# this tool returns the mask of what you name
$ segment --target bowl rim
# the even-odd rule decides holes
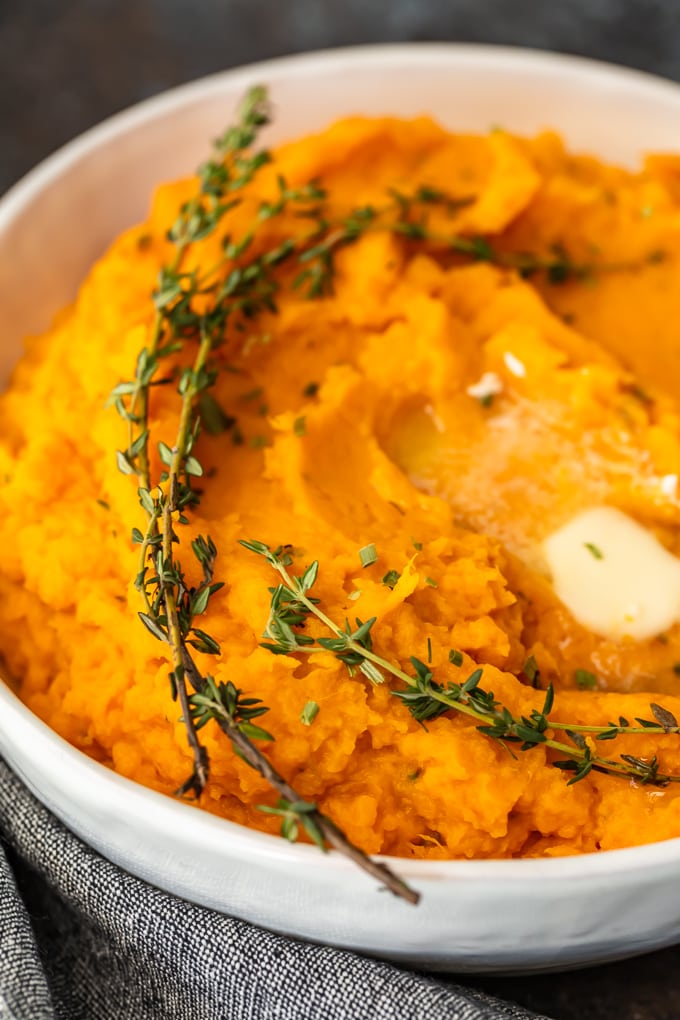
[[[0,704],[5,721],[19,733],[30,733],[33,753],[40,753],[57,765],[69,763],[87,785],[89,802],[103,801],[124,810],[127,824],[137,817],[142,824],[152,818],[155,829],[183,824],[193,826],[197,839],[218,852],[226,836],[231,851],[242,850],[261,862],[288,863],[297,867],[320,861],[318,848],[308,843],[291,843],[277,835],[250,828],[202,809],[195,805],[163,793],[122,775],[78,749],[45,723],[24,704],[0,675]],[[420,882],[464,879],[482,884],[488,881],[525,884],[532,879],[547,882],[569,880],[599,880],[639,872],[649,873],[650,868],[661,868],[680,859],[680,836],[670,839],[630,847],[548,858],[511,858],[455,859],[431,861],[377,853],[369,856],[387,863],[403,878]],[[355,865],[336,851],[328,850],[324,864],[339,872],[355,871]]]
[[[508,71],[532,69],[550,75],[568,73],[589,75],[603,85],[620,83],[622,79],[635,82],[636,88],[676,97],[680,84],[647,71],[568,53],[553,53],[546,50],[505,45],[447,42],[419,42],[415,43],[383,43],[331,48],[272,58],[213,73],[173,87],[125,108],[82,132],[56,149],[0,194],[0,232],[38,190],[51,180],[60,176],[73,163],[92,152],[97,146],[118,134],[171,111],[179,104],[187,104],[220,90],[225,80],[245,88],[264,74],[273,82],[287,75],[290,69],[310,77],[315,74],[318,64],[342,66],[365,63],[368,59],[374,64],[421,65],[424,54],[434,63],[449,63],[453,57],[461,65],[503,67]]]
[[[423,58],[440,63],[503,68],[509,72],[531,69],[550,75],[586,75],[604,87],[620,86],[623,79],[655,97],[680,100],[680,84],[645,71],[579,56],[513,46],[461,43],[429,42],[400,44],[387,43],[333,48],[274,58],[211,74],[172,88],[114,114],[67,142],[14,183],[0,198],[0,234],[4,232],[42,190],[56,185],[72,166],[127,131],[220,91],[226,83],[243,90],[264,76],[273,85],[292,71],[312,78],[320,64],[345,68],[370,62],[375,65],[422,65]],[[135,814],[141,821],[152,816],[174,824],[183,819],[195,827],[198,838],[216,846],[227,839],[232,849],[242,848],[258,860],[303,866],[310,861],[319,861],[318,850],[310,844],[290,843],[281,837],[253,829],[212,814],[122,776],[75,747],[48,726],[22,702],[0,674],[0,704],[7,721],[35,738],[37,746],[55,762],[69,761],[100,796],[125,805],[128,820]],[[637,846],[549,858],[458,859],[431,861],[374,853],[374,858],[387,862],[403,877],[420,883],[456,879],[525,883],[532,878],[545,882],[598,879],[663,867],[680,859],[680,836]],[[338,852],[326,853],[325,864],[338,874],[356,867]]]

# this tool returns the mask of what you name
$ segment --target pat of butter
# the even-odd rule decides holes
[[[680,560],[667,551],[652,533],[622,512],[611,507],[598,507],[581,513],[545,540],[544,549],[556,593],[578,622],[593,632],[614,639],[626,636],[641,640],[657,635],[680,619]]]

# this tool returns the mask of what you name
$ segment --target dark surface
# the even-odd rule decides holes
[[[60,144],[112,113],[171,86],[227,67],[292,52],[356,43],[427,40],[475,41],[540,47],[613,61],[680,79],[680,4],[675,0],[591,0],[555,3],[538,0],[223,0],[17,0],[0,0],[0,192]],[[669,949],[646,957],[577,973],[522,978],[476,979],[475,983],[559,1020],[678,1020],[680,1016],[680,949]]]
[[[537,1012],[546,1014],[553,1020],[680,1020],[680,947],[674,947],[646,956],[576,972],[524,977],[485,979],[474,982],[477,986],[498,997],[514,1001]]]
[[[543,0],[67,0],[0,0],[0,193],[49,152],[112,113],[171,86],[222,69],[260,59],[317,48],[386,41],[449,40],[513,44],[557,50],[604,59],[680,78],[680,3],[676,0],[563,0],[558,4]]]

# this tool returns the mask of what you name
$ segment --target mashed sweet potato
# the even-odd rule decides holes
[[[337,214],[425,184],[466,200],[439,215],[442,230],[490,238],[499,251],[568,251],[573,259],[609,267],[563,283],[445,254],[444,250],[375,231],[339,253],[334,294],[314,302],[284,287],[277,312],[258,317],[248,338],[234,341],[214,392],[238,424],[216,436],[202,433],[197,450],[208,475],[202,502],[183,536],[210,533],[220,551],[216,576],[227,583],[210,605],[210,630],[223,650],[212,671],[270,706],[265,723],[276,738],[266,751],[304,797],[316,802],[366,851],[427,858],[564,855],[631,845],[680,835],[680,787],[654,789],[594,772],[571,787],[543,748],[513,754],[452,712],[421,727],[388,689],[349,675],[331,653],[277,657],[260,647],[273,579],[268,565],[236,544],[242,538],[294,545],[296,568],[320,560],[316,593],[333,619],[378,617],[372,635],[382,655],[401,662],[430,656],[435,675],[458,680],[483,665],[485,686],[514,713],[530,713],[545,697],[522,671],[529,656],[557,691],[554,717],[579,724],[648,716],[651,699],[680,716],[680,625],[646,641],[606,639],[581,627],[554,595],[540,552],[545,536],[578,511],[602,503],[622,508],[680,555],[680,501],[671,483],[679,471],[680,159],[653,157],[635,174],[567,153],[553,133],[526,141],[498,131],[486,137],[451,136],[429,120],[353,119],[279,150],[243,205],[230,214],[234,237],[246,228],[261,197],[274,194],[276,173],[293,185],[321,178]],[[158,269],[170,257],[165,232],[195,184],[181,181],[158,189],[147,223],[124,234],[93,269],[74,304],[43,337],[32,339],[0,406],[0,648],[25,702],[67,740],[124,775],[169,794],[186,778],[191,760],[161,647],[138,621],[137,553],[128,536],[141,521],[135,482],[117,470],[114,452],[127,444],[124,424],[105,402],[114,384],[130,376],[153,319],[152,293]],[[213,769],[202,807],[248,825],[277,832],[278,822],[255,808],[273,800],[269,786],[234,754],[220,732],[203,730]],[[680,737],[621,737],[607,752],[659,757],[664,771],[680,773]],[[176,432],[177,395],[170,385],[153,391],[152,429],[170,441]],[[372,542],[378,561],[363,568],[357,550]],[[596,677],[596,690],[577,689],[579,669]],[[312,726],[299,719],[309,699],[320,707]],[[292,225],[273,222],[262,234],[272,241]],[[196,258],[209,259],[215,242],[207,241]],[[448,662],[451,648],[462,652],[461,667]],[[486,377],[494,382],[491,395],[476,386]]]

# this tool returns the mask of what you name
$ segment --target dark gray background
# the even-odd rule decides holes
[[[0,193],[49,152],[108,115],[168,87],[225,68],[283,54],[333,46],[386,41],[443,40],[472,41],[531,46],[596,57],[680,78],[680,0],[359,0],[0,0]]]
[[[49,152],[108,115],[171,86],[225,68],[270,57],[312,49],[371,42],[434,40],[471,41],[540,47],[613,61],[680,79],[680,2],[673,0],[437,0],[129,0],[0,0],[0,193]],[[633,961],[569,975],[477,981],[496,993],[511,997],[558,1020],[680,1020],[680,950],[672,949]]]

